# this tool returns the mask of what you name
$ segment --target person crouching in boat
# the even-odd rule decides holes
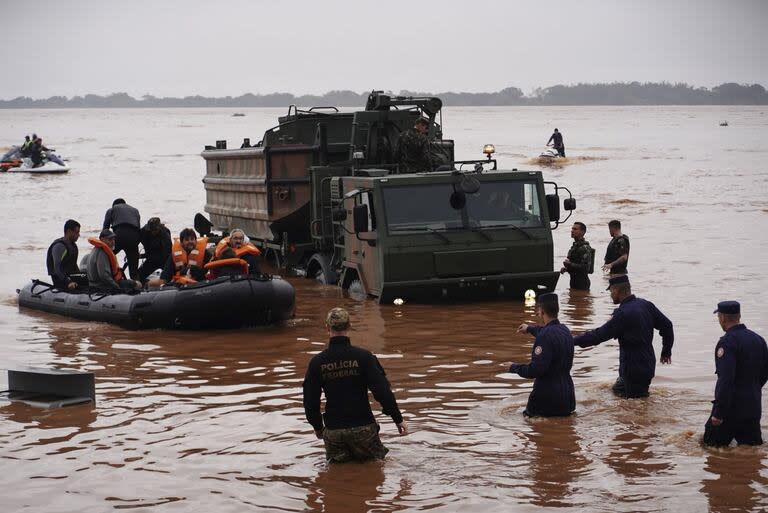
[[[126,279],[117,261],[114,251],[116,235],[109,229],[102,230],[98,239],[92,238],[87,239],[94,247],[88,257],[87,266],[87,274],[90,287],[99,290],[113,292],[136,290],[141,288],[141,283],[134,280]]]
[[[244,231],[240,229],[233,229],[229,236],[221,239],[214,250],[214,256],[217,260],[222,258],[222,252],[229,248],[233,250],[236,258],[244,260],[248,265],[248,274],[255,275],[260,273],[260,267],[259,262],[260,250],[247,240]]]
[[[227,247],[220,254],[216,259],[205,265],[205,267],[208,271],[207,279],[212,280],[221,277],[229,277],[249,274],[249,265],[245,260],[238,258],[234,249]]]
[[[166,262],[159,278],[150,281],[149,286],[160,286],[167,283],[188,284],[205,280],[206,276],[205,264],[211,260],[211,254],[206,250],[207,242],[207,237],[198,238],[195,231],[190,228],[185,228],[180,233],[178,239],[174,239],[170,256]]]

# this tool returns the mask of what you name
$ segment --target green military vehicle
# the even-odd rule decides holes
[[[365,110],[348,113],[325,107],[301,110],[293,105],[256,146],[226,150],[226,140],[207,147],[202,155],[206,162],[206,206],[211,226],[226,232],[241,227],[273,264],[324,282],[373,296],[383,303],[397,300],[422,302],[495,298],[521,299],[526,290],[553,291],[560,274],[553,268],[552,230],[561,222],[559,192],[566,191],[563,210],[575,210],[575,201],[566,188],[544,181],[540,171],[498,171],[491,144],[483,148],[487,158],[470,161],[455,161],[453,140],[442,138],[441,99],[432,97],[392,97],[376,90],[369,96]],[[428,119],[431,172],[401,173],[394,159],[399,134],[413,127],[419,116]]]

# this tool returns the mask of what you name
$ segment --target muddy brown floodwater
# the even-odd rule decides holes
[[[578,413],[565,419],[524,419],[521,413],[532,383],[505,372],[511,361],[528,361],[532,338],[514,333],[519,323],[533,320],[533,310],[520,302],[393,306],[345,296],[336,289],[295,277],[297,316],[285,326],[220,332],[136,332],[17,309],[14,291],[32,277],[43,277],[45,251],[69,216],[82,222],[81,254],[114,198],[122,197],[141,210],[144,220],[158,214],[177,234],[204,205],[201,148],[217,139],[259,138],[284,109],[253,109],[234,119],[229,111],[211,109],[0,111],[0,144],[12,145],[34,130],[71,160],[72,171],[65,176],[0,175],[0,369],[27,365],[95,371],[97,404],[42,411],[22,404],[0,404],[0,486],[4,511],[54,512],[127,510],[152,511],[528,511],[543,507],[572,511],[756,511],[768,509],[768,451],[765,447],[706,450],[697,444],[709,411],[715,380],[713,350],[720,331],[711,312],[720,299],[741,300],[745,324],[766,336],[767,268],[768,116],[764,107],[447,108],[444,115],[445,133],[457,141],[457,158],[475,158],[484,143],[495,143],[501,168],[538,169],[535,159],[555,125],[563,132],[570,161],[561,167],[543,169],[546,176],[571,189],[579,204],[573,219],[588,224],[587,237],[601,256],[608,241],[607,222],[618,217],[632,241],[630,274],[636,294],[654,301],[676,324],[672,365],[659,367],[648,399],[628,401],[614,398],[609,389],[618,369],[616,342],[576,352],[573,371]],[[352,312],[354,342],[375,352],[383,363],[412,433],[400,438],[391,420],[377,413],[389,454],[384,462],[327,467],[322,446],[303,417],[301,384],[308,360],[327,342],[321,324],[328,309],[341,304]],[[596,273],[590,293],[569,293],[566,280],[560,281],[561,320],[577,333],[606,321],[613,308],[602,276]],[[554,232],[556,266],[570,247],[568,224]]]

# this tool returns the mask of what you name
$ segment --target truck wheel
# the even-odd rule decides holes
[[[365,295],[364,289],[362,283],[359,279],[355,279],[350,282],[348,289],[348,294],[356,296],[361,296]]]
[[[319,269],[315,275],[315,280],[319,283],[324,285],[328,285],[328,281],[325,274],[322,269]]]
[[[307,277],[310,278],[314,277],[318,282],[327,285],[335,285],[338,281],[338,276],[331,266],[328,257],[324,255],[315,253],[309,260],[307,264]]]

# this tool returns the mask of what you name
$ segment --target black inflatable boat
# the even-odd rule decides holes
[[[83,320],[108,322],[130,329],[204,329],[233,328],[271,324],[287,320],[293,316],[295,307],[295,291],[291,284],[277,276],[252,275],[247,276],[222,277],[215,280],[177,287],[165,287],[161,290],[145,291],[133,294],[122,293],[106,294],[102,292],[86,291],[75,293],[61,291],[42,281],[34,280],[18,291],[19,306],[67,316]]]

